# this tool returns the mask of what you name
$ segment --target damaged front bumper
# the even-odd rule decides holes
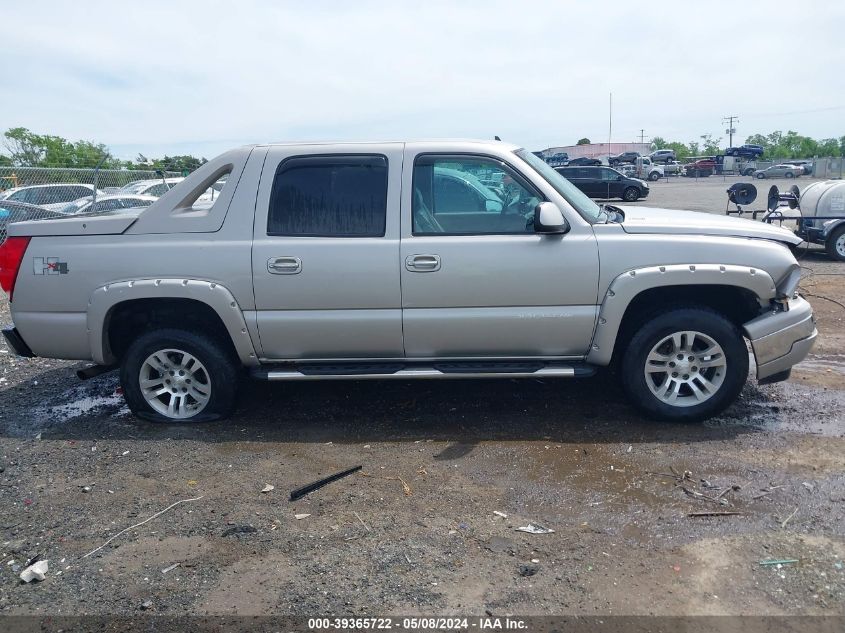
[[[757,365],[757,379],[762,383],[777,382],[788,378],[792,367],[806,357],[818,336],[811,305],[801,297],[795,297],[787,302],[786,309],[779,311],[770,311],[744,324],[745,333],[751,341]]]

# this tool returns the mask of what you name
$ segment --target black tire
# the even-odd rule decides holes
[[[639,189],[636,187],[629,187],[624,190],[622,195],[622,199],[627,202],[633,202],[639,199],[640,195]]]
[[[758,179],[765,179],[766,177],[767,176],[763,173],[762,172],[755,174],[755,176]]]
[[[790,179],[795,177],[795,175],[791,172],[786,172],[785,174],[785,178]]]
[[[743,173],[744,176],[751,176],[753,175],[755,170],[751,168],[747,168]]]
[[[648,180],[654,182],[660,180],[660,173],[655,171],[650,174]]]
[[[239,363],[227,347],[210,337],[178,329],[162,329],[144,333],[132,343],[123,358],[120,369],[120,378],[126,402],[133,414],[148,421],[169,423],[206,422],[227,418],[234,410],[239,379]],[[204,366],[211,388],[210,398],[203,409],[190,417],[172,418],[157,411],[147,402],[140,385],[140,374],[142,366],[152,353],[166,349],[177,349],[192,355]]]
[[[670,310],[644,322],[634,334],[626,348],[621,362],[621,379],[623,388],[634,406],[648,417],[670,422],[697,422],[718,414],[735,401],[748,378],[749,358],[743,335],[738,328],[721,314],[706,308],[688,307]],[[726,367],[723,381],[712,395],[701,403],[688,406],[675,406],[664,402],[654,395],[647,384],[645,374],[646,360],[653,347],[666,337],[678,331],[695,331],[712,338],[724,351]]]
[[[845,261],[845,223],[832,231],[825,242],[825,248],[828,255],[833,259],[839,261]],[[844,240],[840,248],[837,247],[837,243],[841,240]]]

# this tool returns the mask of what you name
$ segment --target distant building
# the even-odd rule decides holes
[[[542,150],[543,157],[548,157],[558,153],[566,152],[570,159],[581,157],[596,158],[618,155],[623,152],[633,151],[645,155],[651,153],[653,149],[650,143],[617,143],[595,143],[580,145],[553,147]]]

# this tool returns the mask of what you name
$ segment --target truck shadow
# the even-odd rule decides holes
[[[412,442],[420,440],[450,441],[454,444],[440,454],[442,459],[456,459],[482,441],[628,442],[633,443],[663,441],[691,442],[727,439],[761,430],[741,423],[749,414],[766,408],[767,393],[749,382],[741,399],[712,424],[672,424],[643,419],[627,404],[615,377],[608,372],[591,379],[576,380],[528,379],[380,381],[327,381],[292,383],[266,383],[244,379],[236,413],[227,421],[202,424],[154,424],[135,418],[124,405],[115,371],[82,383],[72,374],[79,365],[53,369],[27,377],[24,388],[16,384],[0,390],[0,437],[34,437],[41,432],[43,439],[164,439],[209,442],[300,442],[321,443]],[[778,416],[777,407],[772,407],[772,416]]]

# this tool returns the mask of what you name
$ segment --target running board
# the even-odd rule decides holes
[[[300,363],[261,367],[252,370],[251,375],[256,378],[272,381],[350,380],[425,379],[502,378],[568,378],[593,376],[596,371],[595,367],[582,364],[568,364],[533,362],[445,362],[425,364],[401,363],[350,363],[338,364]]]

